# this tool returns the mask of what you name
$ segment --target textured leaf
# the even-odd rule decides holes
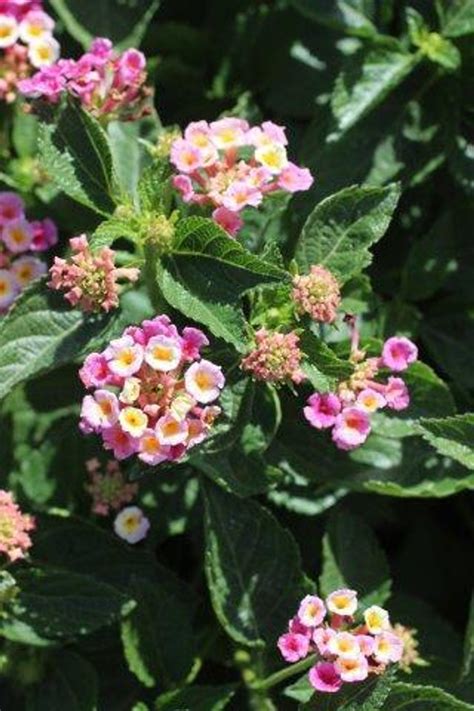
[[[45,677],[40,682],[29,689],[26,702],[26,711],[77,711],[96,711],[98,700],[98,678],[93,666],[77,654],[69,650],[62,650],[49,658]]]
[[[407,75],[412,71],[418,60],[417,55],[410,54],[395,42],[387,45],[365,47],[356,54],[349,57],[341,73],[336,80],[331,99],[331,103],[333,114],[336,124],[336,134],[345,132],[383,101],[392,90],[396,88]]]
[[[227,632],[235,641],[251,646],[263,644],[264,640],[274,641],[294,609],[301,589],[302,577],[299,552],[294,540],[286,530],[281,527],[271,514],[254,501],[239,499],[206,482],[204,486],[206,539],[206,573],[213,606],[219,620]]]
[[[292,4],[307,17],[335,29],[359,36],[369,36],[376,33],[376,29],[370,19],[370,7],[371,3],[364,0],[318,0],[318,3],[313,0],[292,0]]]
[[[122,622],[121,631],[124,653],[130,669],[145,686],[153,687],[161,680],[165,685],[176,684],[183,680],[190,671],[193,661],[193,642],[191,624],[191,611],[189,606],[178,600],[166,588],[140,578],[134,578],[131,587],[131,593],[138,604]]]
[[[389,697],[385,703],[384,710],[389,711],[426,711],[429,709],[435,711],[474,711],[474,705],[455,698],[453,695],[433,686],[424,686],[411,684],[400,682],[395,682]]]
[[[386,558],[372,531],[363,520],[355,516],[348,511],[343,510],[331,516],[327,531],[323,540],[323,567],[320,579],[320,586],[321,592],[325,597],[331,592],[340,588],[350,588],[358,591],[360,604],[363,608],[375,604],[382,605],[390,595],[391,584],[389,568]]]
[[[93,0],[51,0],[51,5],[64,23],[69,33],[88,50],[93,37],[106,37],[121,47],[138,46],[146,31],[147,27],[159,5],[159,0],[151,0],[145,4],[140,0],[135,0],[125,3],[118,0],[101,0],[97,3]]]
[[[157,711],[175,711],[179,708],[182,711],[223,711],[231,700],[235,692],[235,688],[231,685],[224,686],[193,686],[178,690],[169,692],[160,696],[155,702]]]
[[[447,5],[447,11],[443,28],[443,35],[450,37],[459,37],[474,33],[474,0],[451,0]]]
[[[355,186],[343,190],[327,198],[317,205],[309,216],[304,226],[296,248],[296,259],[301,269],[307,272],[312,264],[322,264],[332,271],[343,283],[369,265],[372,258],[368,248],[380,239],[386,231],[398,201],[400,190],[397,185],[391,185],[384,188],[359,187]]]
[[[62,296],[47,289],[43,282],[39,282],[24,292],[10,312],[0,323],[0,397],[4,397],[14,386],[38,374],[85,356],[106,341],[124,325],[117,316],[103,315],[85,316],[83,312],[72,309]]]
[[[38,144],[42,166],[59,190],[65,193],[74,200],[103,215],[109,215],[114,210],[114,181],[112,157],[106,135],[97,121],[73,102],[69,102],[61,111],[54,123],[40,123]]]
[[[474,413],[466,413],[468,414],[458,415],[442,419],[421,419],[420,423],[417,428],[424,438],[441,454],[452,458],[459,462],[469,469],[474,469]]]

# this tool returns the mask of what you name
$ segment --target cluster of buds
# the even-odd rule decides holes
[[[138,491],[138,485],[135,483],[127,483],[119,464],[116,460],[109,460],[106,465],[104,472],[98,459],[94,458],[86,462],[86,467],[89,474],[90,482],[85,486],[86,490],[91,496],[93,500],[92,508],[92,512],[101,516],[107,516],[112,511],[118,511],[123,505],[131,502]]]
[[[41,1],[17,0],[0,0],[0,99],[10,103],[16,99],[16,89],[18,82],[28,77],[33,68],[37,69],[51,65],[56,61],[59,55],[59,45],[52,35],[55,24],[53,19],[43,10]]]
[[[113,340],[103,352],[89,354],[81,370],[80,376],[85,386],[95,391],[83,398],[80,429],[85,433],[100,433],[105,449],[112,450],[115,459],[123,460],[134,455],[147,464],[156,465],[167,460],[178,460],[193,446],[203,441],[210,433],[214,420],[220,413],[220,408],[210,404],[216,401],[225,382],[221,368],[209,361],[201,358],[200,350],[209,343],[203,332],[188,326],[180,333],[167,316],[162,315],[143,322],[140,327],[134,326],[127,328],[119,339]]]
[[[293,278],[293,289],[292,296],[299,314],[307,314],[314,320],[319,322],[328,324],[333,323],[336,318],[341,301],[340,289],[337,280],[331,272],[319,265],[312,265],[309,275],[298,275]]]
[[[236,235],[242,226],[241,211],[247,207],[258,207],[266,195],[278,190],[291,193],[309,189],[313,181],[310,170],[299,167],[287,159],[285,128],[268,121],[259,126],[250,127],[246,120],[235,118],[225,118],[214,122],[199,121],[190,123],[185,130],[183,138],[175,139],[171,147],[171,161],[179,172],[173,179],[174,186],[180,193],[184,202],[213,207],[212,218],[232,236]]]
[[[0,554],[6,555],[11,562],[25,557],[27,551],[33,545],[29,534],[35,527],[35,523],[33,518],[26,514],[22,514],[18,506],[14,501],[11,493],[0,489]]]
[[[258,380],[274,383],[287,383],[292,382],[298,385],[305,377],[300,367],[303,354],[299,347],[299,337],[295,332],[281,333],[276,331],[270,332],[263,328],[255,332],[255,348],[241,361],[241,368],[245,371],[249,372]]]
[[[57,230],[55,225],[50,219],[29,221],[26,217],[24,201],[14,192],[0,192],[0,314],[5,313],[20,293],[29,283],[47,272],[46,264],[34,254],[47,250],[57,242]]]
[[[60,60],[52,65],[41,69],[31,77],[19,83],[19,90],[26,96],[33,99],[42,99],[50,103],[57,103],[63,95],[68,94],[78,98],[83,108],[93,115],[108,121],[113,120],[129,121],[138,119],[150,113],[149,98],[152,91],[144,85],[147,77],[145,55],[136,49],[128,49],[121,53],[114,50],[112,44],[108,39],[98,38],[92,42],[91,49],[77,60],[67,59]]]
[[[315,655],[314,663],[309,672],[309,680],[314,689],[323,693],[336,693],[344,684],[364,681],[371,674],[381,675],[390,663],[399,663],[403,655],[403,641],[395,632],[391,625],[388,612],[379,606],[373,605],[365,610],[361,619],[356,621],[358,602],[356,591],[345,589],[333,591],[324,601],[317,596],[308,595],[301,602],[296,616],[289,621],[288,632],[279,638],[278,647],[284,659],[288,662],[296,662],[305,658],[309,655]]]
[[[332,438],[338,449],[351,450],[358,447],[364,443],[371,431],[371,414],[386,408],[399,411],[408,407],[410,400],[408,389],[403,379],[392,375],[383,383],[375,379],[381,369],[387,369],[393,373],[398,373],[407,369],[418,358],[418,348],[406,337],[391,337],[384,343],[380,357],[365,358],[365,353],[358,348],[358,333],[353,323],[352,353],[350,358],[354,364],[354,372],[349,380],[340,382],[336,392],[322,393],[316,392],[311,395],[304,410],[304,416],[311,426],[319,430],[332,428]]]
[[[135,282],[139,276],[139,269],[130,267],[116,268],[115,263],[115,252],[106,246],[95,254],[91,252],[86,235],[82,235],[69,240],[73,255],[69,261],[56,256],[49,273],[51,278],[47,285],[52,289],[65,291],[65,297],[72,306],[79,306],[84,312],[109,311],[118,306],[119,288],[118,279],[126,279]]]

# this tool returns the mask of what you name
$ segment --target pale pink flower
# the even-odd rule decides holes
[[[173,185],[181,194],[183,201],[187,203],[192,201],[195,194],[192,181],[188,175],[180,174],[174,176],[172,181]]]
[[[104,352],[105,359],[107,360],[109,370],[113,373],[124,378],[134,375],[141,367],[144,357],[144,351],[142,347],[134,341],[131,336],[122,336],[121,338],[113,340]]]
[[[221,389],[224,387],[225,379],[221,368],[209,361],[203,359],[192,364],[187,370],[184,376],[185,387],[190,395],[199,403],[207,404],[214,401],[219,397]]]
[[[324,693],[336,693],[342,687],[342,680],[334,664],[330,662],[319,662],[310,669],[308,676],[311,685],[318,691]]]
[[[289,662],[295,662],[307,656],[309,649],[309,639],[305,635],[294,633],[285,633],[278,640],[277,645],[284,659]]]
[[[328,270],[321,266],[317,265],[312,265],[309,275],[299,275],[294,277],[293,282],[293,289],[292,296],[299,313],[306,313],[310,315],[313,320],[324,323],[332,323],[336,318],[338,309],[341,302],[341,297],[339,285],[335,277]]]
[[[114,523],[114,531],[119,537],[131,544],[134,544],[142,540],[146,537],[150,527],[150,523],[148,519],[140,508],[135,506],[131,506],[123,509],[116,517]]]
[[[16,259],[11,265],[11,271],[21,288],[25,287],[34,280],[39,278],[47,273],[47,267],[45,263],[36,257],[28,255],[24,255]]]
[[[30,43],[28,49],[28,57],[33,67],[37,69],[50,66],[56,62],[60,53],[60,46],[56,39],[47,35]]]
[[[401,378],[395,377],[389,377],[384,392],[384,396],[388,407],[397,411],[402,410],[408,407],[410,402],[410,397],[408,389],[405,383]]]
[[[135,438],[139,438],[143,436],[148,426],[148,415],[140,408],[128,406],[120,410],[119,421],[123,431]]]
[[[15,18],[9,15],[4,14],[0,14],[0,49],[5,49],[15,44],[19,36],[19,26]]]
[[[30,249],[33,239],[33,231],[28,221],[24,217],[20,217],[5,224],[3,228],[2,237],[3,242],[11,252],[15,254],[22,253]]]
[[[6,269],[0,269],[0,313],[5,312],[15,300],[19,293],[20,287],[18,282],[13,273]]]
[[[261,126],[252,127],[248,132],[246,138],[248,143],[257,147],[270,144],[279,144],[285,147],[288,143],[285,127],[276,124],[270,121],[264,121]]]
[[[391,662],[395,663],[401,660],[403,653],[403,640],[397,635],[387,631],[385,631],[375,637],[375,646],[373,655],[377,662],[384,664]]]
[[[30,247],[32,251],[45,251],[56,244],[58,241],[58,231],[56,225],[51,219],[48,218],[43,220],[32,221],[30,225],[33,231],[33,239]]]
[[[359,657],[353,658],[337,658],[334,665],[337,673],[339,674],[342,681],[351,683],[365,680],[369,673],[369,668],[367,658],[361,654]]]
[[[172,446],[185,443],[188,437],[188,424],[186,420],[179,420],[168,414],[159,419],[156,425],[156,435],[161,445],[166,446]]]
[[[375,646],[375,640],[373,636],[365,634],[357,634],[357,641],[358,641],[361,653],[365,656],[368,657],[372,656]]]
[[[117,423],[119,416],[119,403],[115,394],[106,390],[100,389],[95,391],[93,395],[88,395],[84,397],[81,410],[81,419],[85,425],[95,430],[110,428]]]
[[[209,345],[209,340],[201,330],[193,327],[184,327],[182,334],[182,355],[183,361],[189,362],[190,361],[199,359],[201,349]]]
[[[235,237],[242,227],[243,226],[243,222],[238,213],[231,210],[225,207],[218,207],[213,211],[212,216],[215,222],[227,232],[231,237]]]
[[[330,627],[319,627],[314,630],[313,635],[313,640],[319,652],[323,656],[328,655],[329,653],[328,645],[333,636],[337,634],[335,630]]]
[[[238,212],[248,206],[256,207],[262,202],[263,196],[259,190],[249,183],[243,180],[237,180],[230,185],[222,195],[222,205],[230,211],[233,212]]]
[[[348,632],[338,632],[328,640],[327,649],[333,655],[342,659],[352,659],[357,658],[361,655],[361,650],[359,645],[358,636],[352,634]]]
[[[305,417],[310,424],[317,429],[325,429],[333,426],[342,407],[339,397],[333,393],[329,393],[323,394],[315,393],[308,398],[308,403],[303,411]]]
[[[285,147],[280,144],[271,144],[259,146],[255,151],[255,160],[263,166],[274,175],[279,176],[288,163],[287,155]]]
[[[224,118],[210,123],[210,137],[216,148],[224,150],[241,146],[245,143],[245,139],[249,126],[246,121],[238,118]]]
[[[145,361],[155,370],[166,372],[176,369],[180,363],[182,355],[182,351],[180,342],[176,338],[172,338],[162,335],[151,337],[145,349],[144,357]]]
[[[148,464],[154,466],[168,459],[170,452],[170,448],[161,444],[154,430],[152,429],[146,429],[140,439],[138,452],[139,450],[138,458]]]
[[[54,28],[55,24],[53,19],[48,14],[41,10],[31,10],[25,15],[20,24],[19,29],[19,34],[20,38],[25,44],[29,44],[50,35]]]
[[[278,187],[290,193],[294,193],[300,191],[306,191],[311,187],[314,181],[310,171],[306,168],[302,168],[290,162],[289,161],[278,177]]]
[[[79,375],[86,388],[97,387],[102,387],[110,383],[114,376],[109,369],[107,360],[103,354],[95,353],[91,353],[86,358],[82,367],[79,372]]]
[[[298,384],[305,378],[301,368],[302,353],[299,347],[299,337],[294,331],[286,334],[275,332],[270,332],[265,329],[261,329],[255,333],[256,347],[241,362],[242,369],[253,374],[256,379],[268,382],[284,382],[290,380]]]
[[[311,639],[313,633],[313,629],[307,626],[302,623],[297,615],[290,620],[289,619],[288,627],[288,631],[291,633],[300,634],[305,636]]]
[[[22,514],[18,506],[14,501],[11,493],[4,490],[0,490],[0,553],[6,556],[11,562],[25,557],[27,551],[33,545],[29,534],[35,527],[35,522],[33,518],[26,514]]]
[[[366,626],[370,634],[377,635],[389,629],[390,627],[390,620],[388,611],[376,605],[372,605],[364,611],[364,618]]]
[[[327,609],[332,613],[343,617],[347,616],[352,617],[356,611],[358,606],[357,592],[350,589],[339,589],[329,594],[325,601]]]
[[[203,159],[200,149],[184,139],[176,139],[172,145],[170,157],[172,164],[181,172],[187,174],[193,172],[202,166]]]
[[[417,360],[418,354],[418,350],[416,345],[406,337],[390,337],[384,344],[382,352],[382,359],[383,365],[393,371],[398,372],[407,369],[409,365]]]
[[[326,614],[326,609],[323,600],[317,596],[313,595],[308,595],[303,598],[300,604],[298,612],[298,617],[302,624],[308,627],[318,627],[323,621]]]
[[[9,222],[19,220],[24,217],[24,212],[25,206],[21,197],[13,192],[3,191],[5,192],[0,192],[0,226],[7,224]]]
[[[336,445],[339,449],[348,450],[354,449],[364,443],[371,430],[371,426],[369,417],[366,412],[356,407],[348,407],[338,415],[332,433],[332,438]]]
[[[125,50],[118,60],[117,65],[117,72],[120,79],[124,84],[132,84],[138,80],[139,81],[146,68],[146,59],[143,53],[133,48]]]
[[[378,391],[369,387],[363,389],[358,395],[355,403],[356,407],[367,413],[373,413],[382,408],[386,405],[385,397]]]
[[[122,460],[127,458],[138,451],[139,441],[127,433],[123,431],[119,424],[101,431],[105,450],[112,450],[114,457],[119,460]]]

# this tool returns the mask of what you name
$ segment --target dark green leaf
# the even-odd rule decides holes
[[[42,681],[29,689],[26,702],[26,711],[67,711],[96,711],[98,700],[98,679],[94,668],[84,659],[75,653],[68,650],[64,650],[54,654],[48,661],[46,675]]]
[[[181,711],[223,711],[235,693],[235,688],[231,684],[226,686],[194,686],[166,693],[160,696],[156,701],[156,711],[175,711],[178,709]]]
[[[441,419],[421,419],[417,429],[428,442],[441,454],[452,458],[459,462],[469,469],[474,469],[474,414],[469,413],[465,414]]]

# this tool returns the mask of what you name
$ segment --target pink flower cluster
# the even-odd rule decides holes
[[[214,420],[220,413],[220,408],[211,404],[217,400],[226,381],[220,367],[201,357],[201,349],[210,343],[203,332],[195,328],[185,327],[181,334],[166,315],[160,315],[151,320],[145,320],[140,327],[133,326],[126,329],[121,337],[112,341],[102,353],[93,353],[88,356],[80,372],[80,376],[86,388],[93,389],[93,393],[83,397],[80,428],[86,434],[94,432],[101,435],[105,449],[112,450],[115,459],[122,460],[134,455],[147,464],[156,465],[166,460],[179,460],[190,448],[203,441],[210,433]]]
[[[120,279],[137,280],[140,272],[138,268],[116,268],[115,263],[115,252],[107,247],[102,248],[96,255],[91,252],[86,235],[82,235],[69,240],[73,255],[69,261],[55,256],[53,265],[50,269],[50,275],[51,279],[48,285],[52,289],[65,291],[65,297],[73,307],[77,305],[84,311],[91,312],[103,310],[108,311],[117,307],[119,302],[118,298],[119,290],[117,282]]]
[[[360,622],[355,622],[358,605],[357,592],[349,589],[341,589],[333,592],[324,601],[316,595],[308,595],[301,601],[297,614],[289,622],[288,631],[279,638],[278,647],[284,659],[288,662],[296,662],[314,654],[314,663],[309,672],[309,681],[316,691],[324,693],[335,693],[346,683],[362,682],[371,674],[379,675],[384,672],[389,664],[400,662],[403,654],[403,640],[393,632],[388,613],[384,608],[374,605],[366,609]]]
[[[214,220],[232,236],[236,235],[242,226],[241,211],[247,207],[258,207],[266,195],[277,190],[282,190],[290,193],[309,189],[313,181],[310,170],[299,167],[287,159],[285,128],[268,121],[259,126],[250,127],[246,120],[235,118],[224,118],[213,122],[199,121],[190,123],[184,131],[184,137],[175,139],[171,147],[171,161],[179,173],[173,178],[173,183],[185,202],[211,206],[214,210],[212,214]]]
[[[29,283],[47,272],[47,266],[34,254],[47,250],[57,242],[57,230],[55,224],[49,219],[29,221],[26,217],[24,203],[20,196],[12,192],[0,192],[0,314],[5,313],[20,293]]]
[[[0,489],[0,553],[6,555],[11,562],[25,557],[27,550],[33,545],[29,534],[35,527],[34,519],[30,516],[22,513],[9,492]]]
[[[135,483],[127,483],[118,463],[116,460],[109,460],[105,467],[105,471],[102,471],[102,466],[98,459],[94,458],[86,462],[86,467],[90,478],[90,482],[85,487],[87,491],[93,498],[92,512],[101,516],[106,516],[113,510],[119,510],[123,505],[132,501],[138,490],[138,485]]]
[[[398,411],[408,407],[410,400],[408,389],[402,378],[390,376],[384,384],[375,379],[380,369],[385,368],[395,373],[403,371],[418,358],[417,346],[405,337],[391,337],[384,343],[381,356],[365,359],[364,355],[356,346],[352,354],[355,359],[363,359],[356,363],[354,372],[349,380],[339,383],[337,392],[323,393],[316,392],[310,396],[303,414],[311,426],[317,429],[332,429],[332,439],[339,449],[352,450],[365,442],[371,430],[370,416],[377,411],[386,408]]]
[[[341,297],[339,285],[336,279],[332,273],[320,265],[312,265],[309,275],[298,275],[293,278],[293,290],[292,295],[299,314],[308,313],[313,320],[324,323],[331,323],[335,320],[341,301]]]
[[[305,377],[300,367],[302,357],[302,353],[299,347],[299,336],[294,332],[285,333],[275,332],[270,332],[263,328],[255,333],[256,346],[241,362],[242,369],[251,373],[256,379],[268,382],[281,383],[292,381],[298,385]]]
[[[7,0],[0,0],[0,98],[10,103],[16,98],[16,87],[18,82],[28,76],[32,67],[39,68],[50,65],[57,60],[59,53],[59,45],[52,35],[55,24],[53,19],[47,13],[43,11],[41,2],[26,2]]]
[[[79,99],[83,107],[94,116],[124,121],[136,120],[150,112],[149,99],[151,90],[145,86],[146,76],[146,60],[144,54],[135,49],[128,49],[121,53],[114,50],[112,44],[108,39],[98,38],[92,42],[91,49],[77,60],[68,59],[60,60],[51,66],[43,68],[30,78],[20,82],[19,89],[25,96],[35,99],[41,98],[51,103],[57,103],[63,94],[69,94]]]

